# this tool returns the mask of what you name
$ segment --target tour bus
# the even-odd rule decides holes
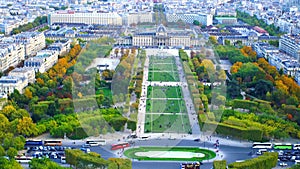
[[[29,163],[33,158],[34,157],[20,156],[16,156],[15,159],[18,163]]]
[[[106,140],[102,139],[98,140],[88,140],[87,139],[86,144],[89,144],[91,146],[97,146],[102,145],[100,146],[106,145]]]
[[[127,147],[130,147],[130,144],[127,142],[123,142],[125,143],[112,144],[111,149],[112,150],[123,149]]]
[[[265,142],[267,143],[254,142],[252,146],[253,149],[272,149],[272,143],[269,143]]]
[[[293,144],[293,149],[295,150],[299,150],[300,148],[300,144]]]
[[[43,145],[43,141],[41,140],[26,140],[25,147],[36,146],[42,146]]]
[[[60,140],[45,140],[44,143],[45,146],[62,146],[62,141]]]
[[[293,148],[292,144],[288,143],[283,143],[285,144],[281,143],[274,143],[273,147],[275,151],[276,150],[292,150]]]

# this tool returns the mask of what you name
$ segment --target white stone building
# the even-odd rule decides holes
[[[200,22],[200,24],[205,25],[203,26],[208,26],[213,24],[213,15],[209,14],[201,13],[193,14],[195,13],[167,13],[166,16],[167,21],[170,22],[176,22],[180,20],[181,20],[188,23],[192,23],[196,20]]]
[[[10,76],[2,76],[0,79],[0,93],[5,94],[12,94],[15,89],[19,91],[21,93],[23,93],[23,89],[28,85],[28,78],[27,80],[24,76],[23,78]]]
[[[10,71],[8,75],[10,76],[23,78],[24,76],[27,80],[28,78],[28,83],[34,83],[35,81],[35,72],[33,68],[29,68],[24,67],[20,68],[15,68],[14,70]]]
[[[25,32],[18,34],[14,36],[14,42],[16,43],[20,43],[24,45],[25,47],[25,56],[32,56],[36,54],[39,51],[46,47],[45,38],[44,33],[40,32]]]
[[[280,38],[279,45],[279,49],[284,52],[292,56],[299,61],[300,61],[300,36],[296,35],[284,35]]]
[[[25,52],[24,45],[20,44],[0,43],[0,71],[2,72],[6,70],[11,66],[15,66],[21,62],[21,61],[25,59]]]
[[[129,13],[123,16],[125,17],[124,20],[125,20],[124,22],[128,25],[142,23],[149,22],[147,23],[152,23],[153,21],[153,13],[151,12],[138,12],[134,13]]]
[[[95,12],[91,13],[85,12],[65,11],[60,11],[58,12],[52,13],[48,15],[48,21],[49,25],[56,24],[86,24],[91,25],[89,24],[104,25],[122,25],[122,18],[119,14],[115,13],[99,13]]]
[[[33,68],[34,68],[35,72],[38,72],[43,73],[47,71],[49,69],[56,63],[57,63],[58,59],[58,53],[57,51],[49,50],[43,50],[39,52],[38,52],[36,56],[28,59],[24,61],[24,67]]]

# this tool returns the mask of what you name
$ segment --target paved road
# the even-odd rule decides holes
[[[135,144],[131,145],[134,147],[141,146],[170,146],[168,147],[177,146],[192,146],[210,148],[208,149],[214,150],[212,142],[196,142],[192,140],[174,140],[162,139],[160,140],[154,139],[152,140],[139,141],[137,140],[136,139]],[[223,158],[226,158],[227,162],[231,163],[237,160],[242,160],[247,159],[252,157],[247,154],[251,151],[251,147],[239,147],[224,145],[223,146],[221,141],[220,144],[220,151],[222,152]],[[180,164],[180,162],[171,162],[151,161],[132,161],[133,169],[154,169],[152,168],[159,169],[178,169]],[[105,145],[107,146],[99,147],[91,147],[91,151],[93,151],[99,153],[104,159],[108,159],[110,157],[124,157],[123,155],[121,156],[117,153],[120,151],[110,151],[110,145]],[[200,169],[210,169],[212,166],[212,161],[214,160],[209,160],[208,162],[204,162],[204,165],[200,167],[202,168]],[[221,152],[218,157],[219,159],[221,155]]]

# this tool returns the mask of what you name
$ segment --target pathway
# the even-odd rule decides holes
[[[175,57],[176,63],[179,73],[179,77],[181,82],[182,92],[184,96],[184,98],[186,105],[187,110],[189,117],[190,124],[192,129],[192,134],[195,136],[200,136],[201,132],[200,133],[200,128],[198,122],[197,114],[194,108],[194,106],[193,102],[191,98],[190,92],[187,86],[188,86],[187,81],[185,77],[185,74],[183,69],[182,64],[179,59],[180,59],[179,57]]]

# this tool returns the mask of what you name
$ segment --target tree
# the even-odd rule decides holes
[[[66,168],[59,165],[59,164],[52,161],[48,158],[36,159],[38,158],[34,158],[30,161],[29,165],[30,169],[64,169]]]
[[[197,20],[194,20],[193,23],[194,25],[199,26],[200,24],[201,23]]]
[[[18,150],[23,150],[24,148],[24,147],[26,140],[23,136],[17,136],[19,137],[15,137],[13,141],[14,148]]]
[[[215,36],[210,36],[209,38],[210,42],[214,45],[217,45],[218,44],[217,39]]]
[[[6,155],[5,150],[1,145],[0,147],[0,157],[2,157]]]
[[[272,92],[273,86],[273,84],[269,81],[263,80],[261,79],[257,81],[255,85],[255,92],[254,90],[255,96],[256,96],[263,99],[266,99],[266,93],[268,92]]]
[[[26,136],[30,136],[38,134],[37,133],[36,123],[35,125],[30,117],[24,117],[18,121],[17,128],[17,132],[22,135]]]
[[[16,111],[16,110],[14,106],[12,105],[7,105],[7,107],[6,105],[2,111],[2,115],[3,113],[9,120],[11,116],[11,115],[17,112]]]
[[[27,99],[31,99],[32,97],[32,93],[29,88],[26,88],[24,92],[24,96],[25,95]]]
[[[11,147],[7,150],[6,155],[7,153],[7,155],[10,159],[14,159],[14,158],[18,153],[18,152],[15,148]]]
[[[2,114],[0,114],[0,123],[1,121],[0,126],[0,131],[5,133],[6,132],[9,130],[10,126],[9,119],[8,121],[7,117]]]

